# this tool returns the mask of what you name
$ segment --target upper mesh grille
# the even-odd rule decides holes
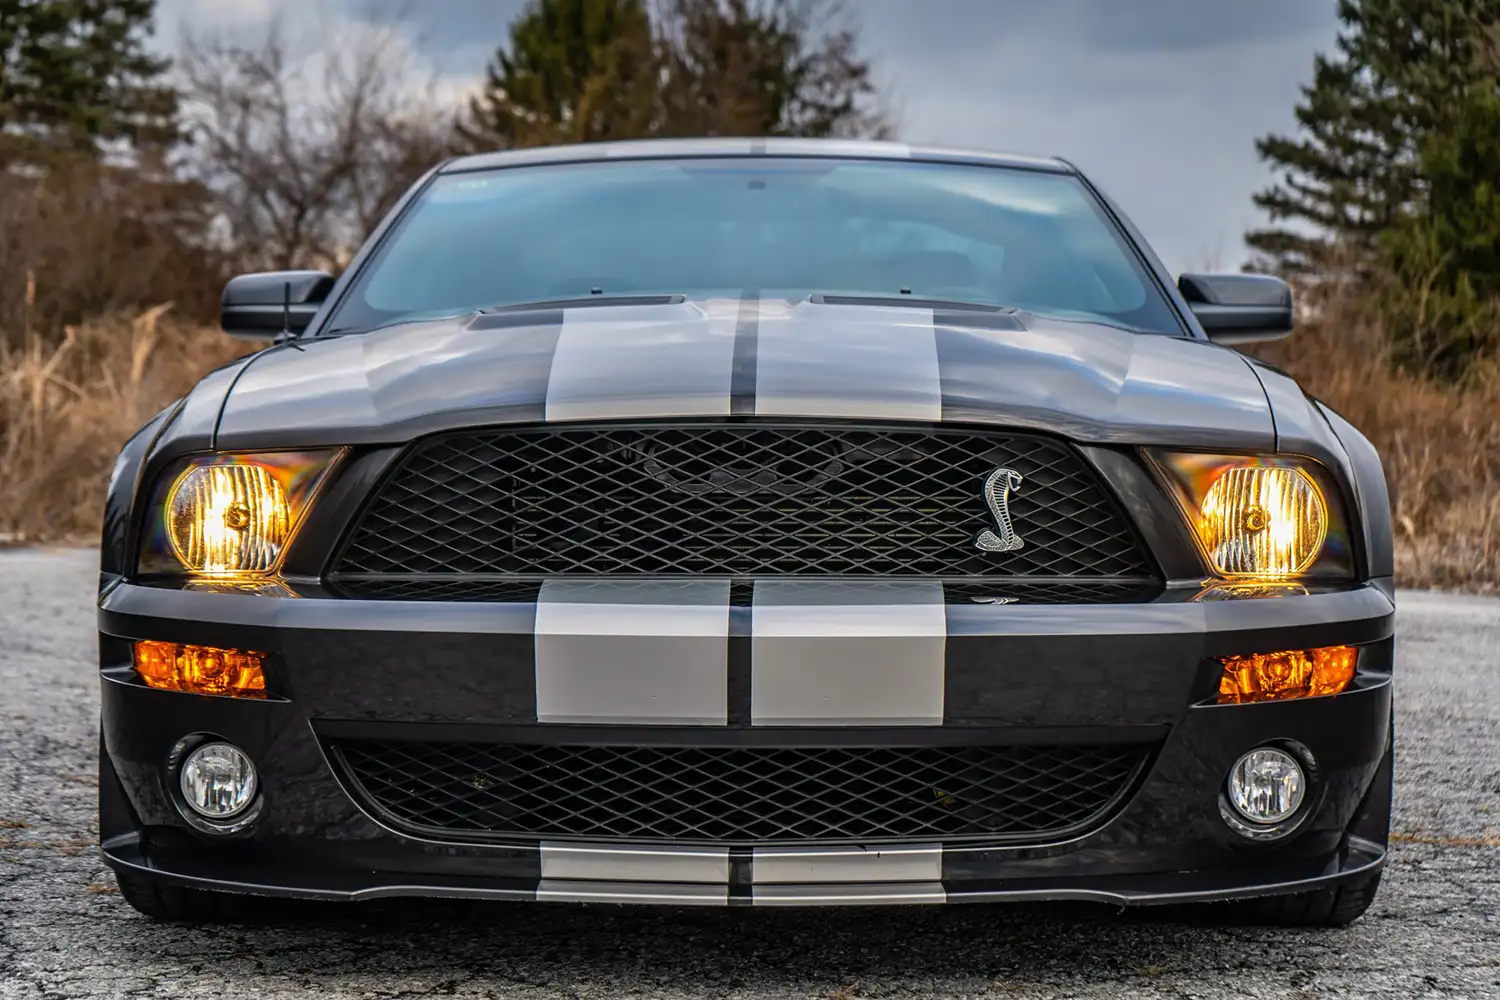
[[[942,588],[945,604],[1017,604],[1028,605],[1149,603],[1164,593],[1161,584],[1110,580],[1008,580],[995,582],[946,582]],[[402,576],[344,578],[331,589],[340,597],[363,600],[426,601],[533,604],[540,598],[542,579],[501,579],[485,576],[449,576],[434,577]],[[748,585],[730,589],[731,606],[752,607],[754,590]],[[837,593],[830,593],[831,600],[837,602]]]
[[[335,575],[554,575],[903,576],[942,577],[1004,576],[1150,578],[1153,572],[1117,505],[1075,452],[1061,442],[1022,434],[876,427],[820,427],[758,423],[497,429],[438,436],[416,443],[398,462],[358,521],[335,564]],[[983,494],[983,481],[997,466],[1013,469],[1025,477],[1009,508],[1025,548],[1007,553],[979,553],[973,538],[992,523]]]

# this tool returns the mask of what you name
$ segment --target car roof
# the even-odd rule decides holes
[[[443,174],[524,165],[540,165],[611,160],[741,156],[820,157],[971,163],[1057,173],[1077,173],[1068,162],[1055,158],[954,149],[872,140],[784,138],[713,138],[636,140],[541,147],[469,155],[450,160],[439,169]]]

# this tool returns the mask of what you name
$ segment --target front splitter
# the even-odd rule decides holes
[[[721,884],[562,879],[510,880],[313,869],[271,863],[176,856],[160,857],[143,850],[138,835],[115,837],[100,848],[108,866],[184,887],[243,894],[347,902],[394,897],[417,897],[655,905],[851,906],[985,902],[1082,901],[1122,907],[1220,901],[1300,892],[1338,885],[1372,873],[1383,867],[1387,852],[1377,844],[1351,837],[1337,854],[1327,859],[1222,870],[1002,881],[797,883],[758,885],[742,895]]]

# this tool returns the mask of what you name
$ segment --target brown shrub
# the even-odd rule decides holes
[[[1392,499],[1398,581],[1404,586],[1500,591],[1500,366],[1480,367],[1463,386],[1429,380],[1393,368],[1379,320],[1362,305],[1333,303],[1286,341],[1256,352],[1295,375],[1307,391],[1325,402],[1368,435],[1381,454]]]
[[[0,335],[15,349],[34,331],[55,346],[65,325],[112,313],[134,313],[164,301],[174,302],[177,317],[206,320],[215,315],[226,271],[225,261],[199,238],[211,229],[204,194],[188,184],[140,171],[63,159],[44,172],[0,171]]]
[[[1382,453],[1392,493],[1397,539],[1397,573],[1402,585],[1500,591],[1500,367],[1483,371],[1463,390],[1394,372],[1387,362],[1379,326],[1354,311],[1333,308],[1289,340],[1262,352],[1367,433]],[[135,316],[117,316],[69,329],[63,338],[27,337],[20,348],[0,346],[0,533],[34,539],[86,538],[96,532],[104,485],[118,446],[152,414],[188,389],[202,373],[246,349],[214,329],[174,321],[166,306]]]
[[[245,346],[210,328],[173,321],[165,304],[133,316],[112,316],[65,329],[62,336],[26,335],[16,347],[0,338],[0,517],[0,537],[49,540],[87,538],[97,534],[104,487],[119,446],[154,413],[187,391],[203,373],[245,351]]]

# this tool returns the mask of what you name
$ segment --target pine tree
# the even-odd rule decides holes
[[[94,153],[109,144],[164,144],[175,138],[176,91],[163,81],[169,62],[151,55],[146,48],[156,0],[0,0],[0,133],[7,158],[32,156],[47,150],[64,149]]]
[[[1280,174],[1279,182],[1255,196],[1255,204],[1268,214],[1273,227],[1249,232],[1245,241],[1263,255],[1259,266],[1294,274],[1323,270],[1335,254],[1359,267],[1378,253],[1381,235],[1401,222],[1423,193],[1422,154],[1429,137],[1442,133],[1475,85],[1494,85],[1482,59],[1487,27],[1500,21],[1500,0],[1339,0],[1338,15],[1342,24],[1334,56],[1317,56],[1313,78],[1296,110],[1300,136],[1266,136],[1256,143],[1260,156]]]
[[[663,95],[667,106],[664,129],[674,135],[732,135],[822,137],[881,137],[890,129],[878,107],[871,63],[859,55],[857,34],[841,17],[841,4],[791,0],[667,0],[661,34],[665,66]]]
[[[650,20],[642,0],[534,0],[510,27],[510,45],[498,51],[489,66],[484,89],[471,102],[469,120],[460,126],[461,135],[472,148],[510,148],[569,142],[599,141],[639,136],[652,132],[654,53]]]
[[[483,92],[474,99],[460,133],[471,148],[494,148],[660,136],[864,136],[885,134],[888,128],[876,104],[871,64],[859,55],[855,31],[842,21],[840,0],[658,0],[649,10],[643,0],[535,0],[511,26],[509,44],[492,59]]]
[[[1456,103],[1447,126],[1425,139],[1419,161],[1423,189],[1416,207],[1381,239],[1382,286],[1378,297],[1398,362],[1419,371],[1445,378],[1462,378],[1477,358],[1493,355],[1500,346],[1500,92],[1493,81],[1473,85]],[[1495,73],[1500,77],[1500,60],[1494,60]]]

